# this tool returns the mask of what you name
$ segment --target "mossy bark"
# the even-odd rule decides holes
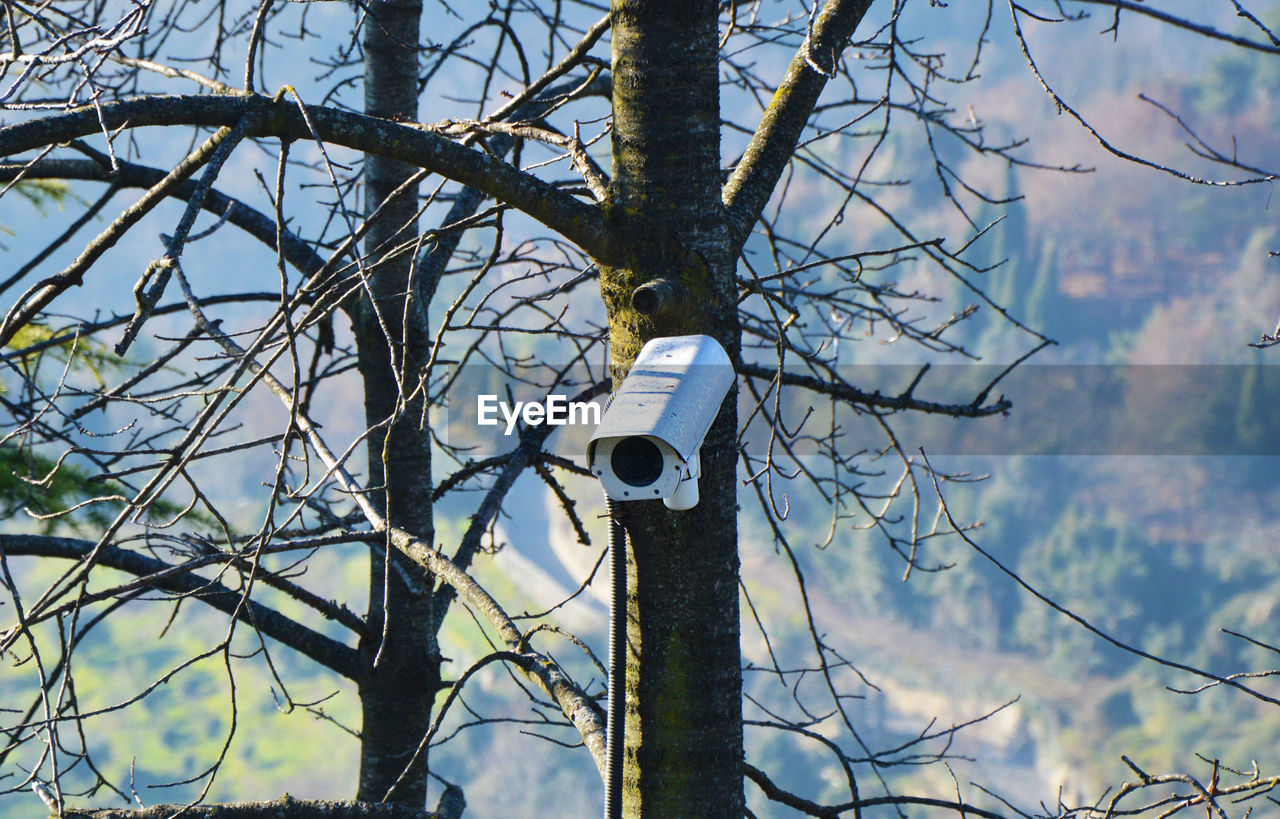
[[[127,808],[117,809],[63,810],[62,819],[170,819],[176,815],[195,819],[447,819],[457,819],[458,814],[429,813],[399,805],[322,801],[301,801],[287,795],[280,799],[268,802],[218,804],[214,805],[158,805],[143,809]]]
[[[622,379],[644,342],[653,337],[701,333],[715,337],[735,358],[739,341],[733,282],[734,258],[720,197],[717,3],[616,0],[612,3],[613,81],[613,177],[606,209],[615,240],[610,264],[602,268],[601,286],[609,317],[611,360],[614,378]],[[627,817],[741,817],[743,813],[735,466],[736,401],[727,399],[702,448],[701,502],[692,510],[675,513],[656,501],[628,504],[628,589],[627,714],[623,812]],[[660,277],[679,281],[692,308],[643,317],[630,306],[634,288]]]
[[[382,208],[365,237],[365,291],[354,311],[353,321],[364,388],[366,422],[373,431],[368,439],[369,483],[389,523],[430,543],[433,539],[430,439],[418,423],[423,414],[417,378],[429,341],[424,305],[413,298],[413,265],[416,236],[417,187],[411,185],[389,202],[385,201],[416,169],[393,160],[366,155],[364,173],[366,214]],[[365,671],[358,685],[362,708],[361,751],[358,800],[372,802],[389,801],[420,809],[425,805],[427,753],[415,754],[429,727],[433,699],[440,686],[440,659],[434,636],[430,577],[397,550],[390,549],[393,565],[389,567],[384,549],[371,552],[368,626],[359,648]],[[421,0],[387,0],[371,7],[364,23],[362,42],[365,58],[365,113],[375,117],[417,119],[418,34],[422,9]]]

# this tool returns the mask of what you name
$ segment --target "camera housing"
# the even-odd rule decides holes
[[[700,474],[700,447],[736,377],[731,361],[721,345],[708,335],[654,338],[645,344],[621,386],[611,396],[586,450],[590,470],[601,482],[609,498],[620,501],[662,499],[670,509],[691,509],[698,501],[697,481]]]

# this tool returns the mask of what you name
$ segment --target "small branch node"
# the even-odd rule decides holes
[[[653,317],[672,317],[684,311],[687,304],[687,290],[677,281],[666,278],[658,278],[635,289],[631,297],[631,307],[642,315]]]

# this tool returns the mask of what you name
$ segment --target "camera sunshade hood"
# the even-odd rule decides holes
[[[731,361],[717,341],[706,335],[655,338],[645,344],[621,386],[611,396],[598,426],[587,446],[587,456],[591,471],[601,479],[607,494],[615,499],[669,498],[683,481],[697,481],[697,453],[735,378]],[[618,445],[641,437],[654,445],[631,446],[627,452],[649,453],[649,459],[661,458],[661,465],[641,463],[637,467],[658,477],[638,483],[621,478],[615,457],[627,457]]]
[[[705,335],[654,338],[645,344],[620,388],[613,393],[606,407],[601,422],[587,445],[589,461],[597,442],[604,438],[617,438],[637,435],[654,437],[669,445],[683,460],[688,461],[699,448],[735,378],[733,367],[725,351],[715,339]]]

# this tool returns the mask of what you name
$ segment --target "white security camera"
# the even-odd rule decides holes
[[[685,510],[697,505],[701,445],[735,379],[733,365],[721,345],[708,335],[654,338],[645,344],[620,388],[613,393],[587,449],[590,472],[599,478],[608,497],[618,501],[661,499],[670,509]]]

